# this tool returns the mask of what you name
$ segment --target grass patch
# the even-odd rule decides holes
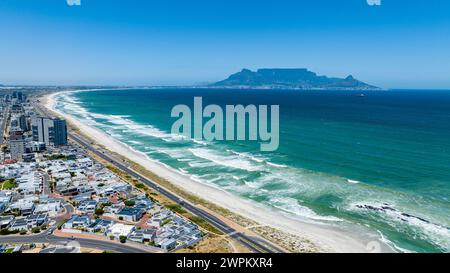
[[[11,254],[12,253],[14,249],[13,248],[9,248],[4,252],[7,254]]]
[[[136,183],[135,186],[140,189],[144,189],[146,186],[142,183]]]
[[[165,220],[161,223],[161,226],[163,226],[171,222],[172,220],[173,219],[169,218]]]
[[[51,155],[44,155],[44,158],[48,160],[69,160],[70,158],[68,156],[60,154],[55,154]]]
[[[177,204],[172,204],[165,206],[170,210],[177,213],[181,214],[185,214],[187,211],[183,209],[181,205]]]
[[[223,235],[223,232],[219,230],[210,224],[204,219],[200,217],[191,214],[187,216],[189,220],[206,230],[213,233],[220,235]]]

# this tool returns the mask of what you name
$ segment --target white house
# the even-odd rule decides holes
[[[118,239],[122,236],[128,237],[132,232],[136,229],[135,226],[118,223],[117,223],[115,224],[114,224],[109,228],[107,232],[107,236],[109,237],[113,236],[114,238]]]

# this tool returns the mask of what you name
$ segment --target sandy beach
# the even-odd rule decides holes
[[[362,228],[356,227],[350,229],[329,225],[312,223],[291,218],[287,214],[236,196],[215,187],[197,182],[165,165],[159,163],[149,158],[144,154],[129,148],[128,146],[120,142],[98,129],[81,122],[75,118],[59,111],[55,109],[55,101],[54,97],[60,93],[53,93],[45,97],[42,102],[45,107],[66,119],[80,130],[84,134],[97,141],[101,145],[105,146],[109,150],[119,154],[130,160],[135,162],[146,168],[150,171],[167,180],[186,191],[196,195],[210,202],[255,221],[262,225],[266,225],[282,231],[302,237],[312,242],[325,252],[392,252],[391,248],[381,240],[379,235]],[[350,223],[346,224],[342,226],[352,226]]]

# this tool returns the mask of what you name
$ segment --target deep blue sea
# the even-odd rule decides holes
[[[166,89],[114,90],[65,93],[57,97],[56,108],[100,129],[150,158],[161,162],[201,183],[211,184],[239,196],[285,212],[295,218],[338,225],[342,222],[358,224],[372,229],[399,250],[425,252],[450,252],[450,91],[381,91],[365,92],[329,91]],[[220,141],[183,141],[170,135],[171,126],[176,119],[170,117],[171,108],[178,104],[193,105],[193,96],[203,96],[203,104],[217,104],[223,106],[230,104],[280,105],[280,146],[276,152],[261,152],[257,142]]]

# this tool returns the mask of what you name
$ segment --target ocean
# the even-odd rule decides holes
[[[166,165],[198,182],[216,186],[228,192],[278,210],[296,219],[332,225],[355,224],[372,230],[398,251],[429,252],[450,252],[450,92],[429,90],[363,91],[234,90],[230,89],[133,89],[62,93],[55,97],[57,109],[101,130],[132,148]],[[273,152],[261,152],[258,141],[184,141],[170,135],[171,126],[176,119],[170,117],[172,107],[178,104],[193,105],[193,96],[201,96],[204,104],[280,105],[280,148]]]

